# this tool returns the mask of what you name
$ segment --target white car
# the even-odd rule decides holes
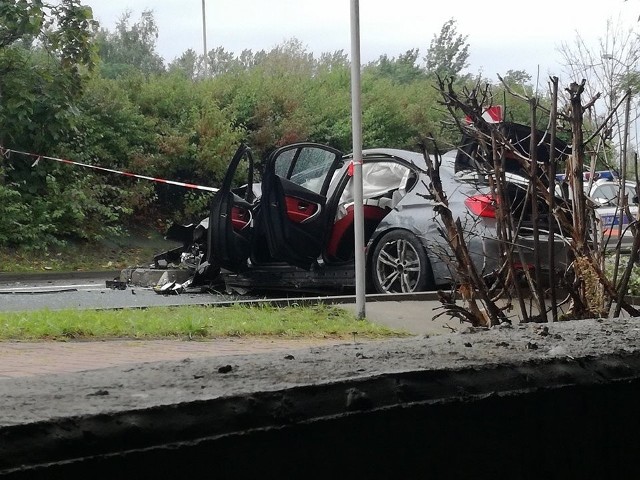
[[[620,206],[624,204],[619,201],[619,193],[621,182],[617,180],[601,179],[593,182],[588,195],[596,206],[595,210],[596,218],[600,225],[601,241],[607,250],[613,250],[619,245],[623,250],[631,248],[634,238],[631,225],[638,217],[638,196],[636,190],[636,183],[629,181],[625,182],[626,207]]]

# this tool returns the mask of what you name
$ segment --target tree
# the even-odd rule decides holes
[[[339,50],[332,52],[325,52],[321,53],[320,57],[317,62],[317,67],[318,71],[341,71],[349,68],[350,64],[348,56],[343,50]]]
[[[563,44],[560,49],[565,61],[565,67],[567,74],[574,78],[581,78],[586,80],[584,95],[594,102],[585,114],[589,131],[600,131],[600,142],[596,142],[593,153],[594,158],[611,168],[617,168],[622,164],[620,154],[627,149],[623,137],[625,118],[624,101],[628,91],[631,96],[630,122],[634,123],[637,116],[637,93],[640,89],[640,71],[638,67],[640,56],[640,38],[634,30],[623,28],[621,24],[607,20],[605,35],[599,39],[597,48],[591,48],[578,33],[573,44]],[[618,151],[608,147],[611,143]]]
[[[226,50],[220,46],[209,51],[207,57],[207,69],[210,75],[213,76],[224,74],[239,68],[240,62],[233,53]]]
[[[278,45],[277,45],[268,52],[259,52],[265,55],[256,55],[256,65],[263,69],[266,74],[270,74],[277,75],[285,73],[290,74],[308,74],[313,71],[315,64],[313,53],[307,51],[307,47],[302,42],[296,38],[291,38]]]
[[[47,4],[37,0],[13,0],[0,3],[0,145],[9,142],[15,146],[28,145],[32,148],[39,148],[50,142],[59,140],[61,133],[73,126],[74,103],[81,94],[87,71],[94,67],[95,57],[91,41],[92,13],[90,8],[82,6],[78,0],[63,0],[56,5]]]
[[[189,49],[180,56],[172,61],[169,65],[169,71],[172,72],[178,71],[183,73],[188,78],[194,80],[199,76],[201,69],[201,60],[199,55],[193,49]]]
[[[27,38],[33,38],[37,36],[42,29],[45,18],[44,4],[41,0],[21,1],[3,1],[0,5],[0,38],[0,48],[5,48],[10,46],[19,40]]]
[[[77,0],[62,0],[55,5],[36,0],[13,0],[0,3],[0,147],[55,154],[62,142],[72,134],[78,115],[77,104],[95,59],[91,41],[92,11]],[[26,159],[13,156],[6,160],[3,155],[0,167],[0,196],[4,203],[0,214],[6,227],[0,239],[5,244],[24,244],[43,247],[57,235],[67,235],[71,230],[67,222],[71,217],[81,225],[82,202],[70,202],[68,193],[75,190],[73,175],[58,175],[59,166],[47,164],[35,170]]]
[[[420,78],[424,77],[424,72],[417,63],[419,53],[419,49],[411,49],[397,57],[389,58],[386,54],[382,55],[377,61],[368,65],[367,69],[378,75],[389,79],[393,82],[399,84],[408,84]]]
[[[505,120],[517,122],[523,124],[529,124],[531,120],[531,109],[530,100],[535,99],[536,104],[548,107],[549,99],[546,97],[539,96],[532,83],[532,76],[523,70],[508,70],[504,76],[498,76],[500,82],[492,90],[492,104],[503,105],[503,113]],[[536,127],[542,130],[546,128],[544,117],[539,116]]]
[[[468,66],[469,50],[468,37],[457,33],[456,24],[456,20],[452,18],[443,24],[439,35],[434,35],[429,48],[425,57],[426,67],[427,73],[436,75],[442,78],[453,76],[458,76],[462,70]]]
[[[512,87],[518,86],[527,88],[531,87],[532,76],[524,70],[515,70],[509,69],[506,74],[502,78],[503,82],[508,85]]]
[[[158,30],[152,10],[143,10],[139,21],[130,26],[131,12],[127,11],[121,16],[116,26],[115,33],[101,28],[96,34],[96,40],[99,55],[103,63],[103,75],[109,78],[114,78],[126,72],[137,71],[147,75],[156,74],[164,72],[164,60],[156,51],[156,43],[158,35]]]

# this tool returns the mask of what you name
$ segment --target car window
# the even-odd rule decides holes
[[[295,156],[297,149],[293,149],[284,152],[279,155],[275,162],[274,167],[276,175],[284,178],[288,178],[288,174]]]
[[[335,160],[335,155],[333,152],[314,147],[305,147],[303,148],[284,152],[276,158],[275,167],[275,173],[279,176],[289,179],[292,182],[316,193],[320,193],[325,179]]]
[[[604,184],[606,185],[601,185],[596,188],[593,193],[592,196],[593,199],[602,204],[607,204],[615,202],[617,198],[617,187],[613,185],[609,184]]]
[[[613,205],[617,203],[618,197],[619,185],[611,183],[605,183],[595,187],[591,195],[592,198],[601,205]],[[637,203],[637,198],[635,185],[626,184],[625,193],[629,203]]]

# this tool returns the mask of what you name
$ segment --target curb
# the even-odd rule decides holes
[[[15,273],[11,272],[0,272],[0,282],[10,282],[36,280],[55,280],[78,279],[92,278],[97,279],[111,279],[119,277],[121,271],[72,271],[70,272],[19,272]]]

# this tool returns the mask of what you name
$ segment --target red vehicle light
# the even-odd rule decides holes
[[[495,201],[492,195],[486,194],[480,194],[468,198],[465,200],[465,204],[470,211],[474,214],[481,217],[496,218],[496,212]]]
[[[535,269],[535,265],[531,264],[523,264],[518,262],[514,262],[512,267],[516,270],[520,270],[525,271],[525,270],[530,271]]]

